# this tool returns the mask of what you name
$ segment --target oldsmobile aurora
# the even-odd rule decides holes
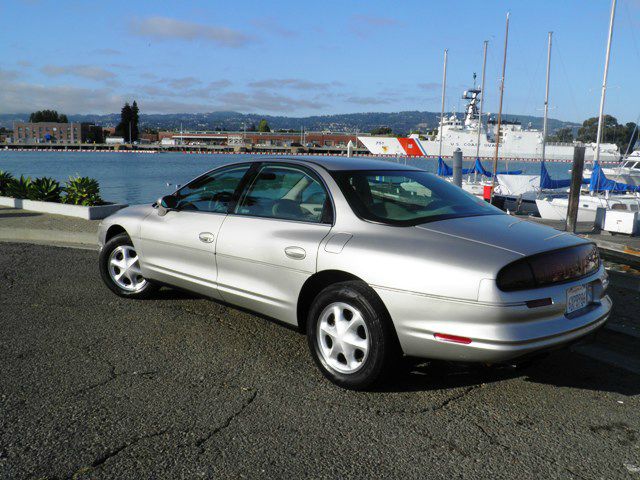
[[[508,215],[432,174],[399,164],[365,159],[287,159],[251,161],[223,166],[206,173],[152,205],[127,207],[104,220],[99,231],[101,276],[108,287],[118,295],[133,298],[149,297],[161,284],[182,288],[283,321],[306,332],[312,357],[324,375],[339,386],[356,389],[367,388],[387,374],[398,356],[494,363],[509,361],[576,340],[601,326],[608,318],[612,301],[604,294],[608,281],[595,245],[583,239]]]

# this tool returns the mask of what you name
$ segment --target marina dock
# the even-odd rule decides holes
[[[640,269],[640,237],[637,237],[620,234],[614,235],[608,232],[596,229],[592,223],[578,223],[577,226],[576,234],[595,243],[598,247],[602,258],[628,266],[634,269]],[[565,231],[565,225],[563,221],[546,220],[538,217],[519,217],[524,219],[549,226],[561,231]]]

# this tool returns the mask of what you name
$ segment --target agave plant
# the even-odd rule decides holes
[[[7,194],[7,188],[10,181],[14,178],[12,174],[9,172],[4,171],[0,170],[0,195],[4,196],[5,195]]]
[[[60,202],[61,198],[62,188],[59,183],[59,182],[49,177],[41,177],[43,178],[38,178],[32,181],[30,192],[30,199],[35,200],[51,202]]]
[[[63,200],[64,203],[87,206],[99,205],[103,203],[99,193],[99,185],[97,180],[87,177],[81,177],[70,177],[66,183],[64,189],[66,195]]]
[[[32,185],[31,178],[21,175],[19,179],[14,178],[9,181],[6,188],[6,195],[10,197],[21,199],[29,199],[30,197]]]

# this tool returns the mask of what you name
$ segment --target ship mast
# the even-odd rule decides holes
[[[439,128],[439,157],[442,157],[443,124],[445,104],[446,83],[447,69],[448,50],[446,48],[444,51],[443,83],[442,84],[442,95],[441,112]]]
[[[543,131],[542,156],[542,162],[546,161],[545,160],[545,156],[546,144],[548,128],[548,110],[549,102],[550,68],[551,55],[552,43],[552,36],[553,32],[548,32],[548,50],[547,61],[546,80],[545,95],[544,108]]]
[[[510,13],[507,13],[506,18],[506,25],[504,49],[502,72],[501,80],[500,93],[499,107],[497,123],[496,142],[495,152],[493,166],[493,172],[491,188],[491,204],[493,202],[498,160],[499,148],[501,133],[501,122],[504,91],[505,76],[506,70],[507,51],[508,43],[509,23]]]
[[[486,68],[487,50],[488,42],[485,39],[483,49],[483,63],[481,85],[481,93],[479,109],[478,118],[477,146],[476,153],[476,158],[479,158],[480,143],[482,124],[483,105],[485,89],[485,72]]]
[[[616,0],[612,0],[608,40],[606,52],[603,81],[599,113],[599,117],[596,142],[595,162],[598,162],[600,157],[600,146],[604,125],[604,108],[607,84],[610,54],[613,32],[614,20],[615,16]]]

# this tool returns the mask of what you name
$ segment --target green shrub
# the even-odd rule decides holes
[[[66,194],[63,199],[63,203],[86,206],[102,205],[104,203],[99,194],[99,185],[97,180],[87,177],[70,177],[64,186],[64,190]]]
[[[32,183],[30,177],[25,178],[22,174],[19,179],[15,178],[10,180],[7,185],[6,192],[7,196],[19,199],[29,199],[31,193]]]
[[[51,202],[60,202],[61,200],[62,188],[57,180],[47,177],[41,177],[43,178],[38,178],[32,181],[29,198],[32,200]]]
[[[4,196],[7,194],[7,190],[9,182],[14,178],[12,174],[8,172],[0,170],[0,195]]]

